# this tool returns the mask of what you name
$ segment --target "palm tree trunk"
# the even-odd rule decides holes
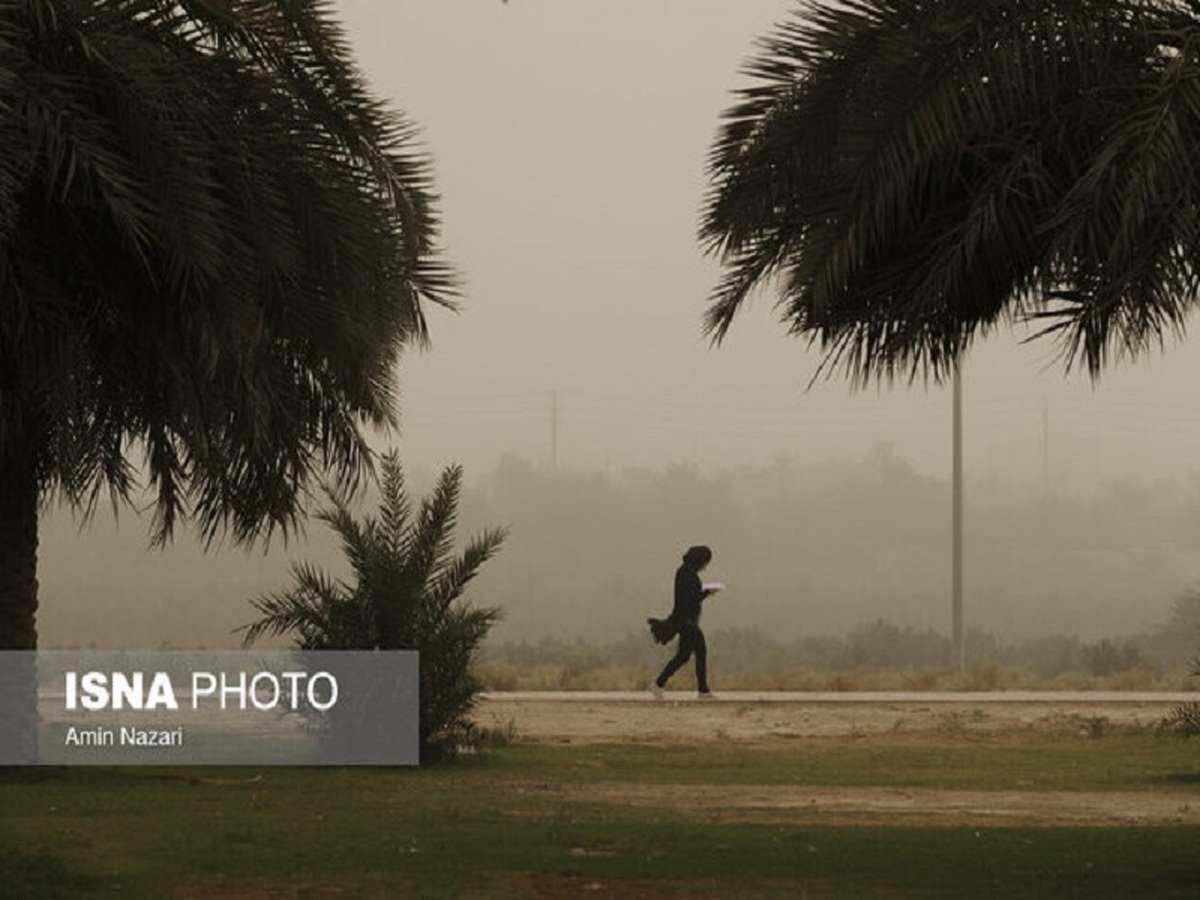
[[[18,452],[9,442],[9,452],[0,457],[0,678],[0,764],[16,761],[34,762],[37,754],[37,729],[38,725],[36,671],[33,653],[9,653],[4,651],[36,651],[37,566],[39,485],[34,454]]]

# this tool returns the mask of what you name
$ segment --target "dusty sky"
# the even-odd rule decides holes
[[[717,279],[716,263],[704,257],[694,236],[705,188],[703,160],[756,36],[765,33],[793,7],[791,0],[341,0],[337,3],[358,60],[376,92],[415,120],[436,163],[447,254],[466,280],[461,313],[432,312],[433,349],[408,355],[402,365],[402,449],[409,465],[434,467],[455,459],[477,473],[507,450],[544,465],[553,455],[552,396],[557,391],[557,464],[617,472],[626,467],[691,461],[706,469],[770,461],[784,453],[801,462],[834,457],[862,458],[874,443],[886,442],[922,472],[945,473],[950,459],[950,391],[920,384],[854,392],[841,377],[806,388],[820,356],[784,332],[766,295],[744,310],[723,346],[713,349],[700,332],[705,299]],[[1116,367],[1095,387],[1082,375],[1065,376],[1047,344],[1020,345],[1027,332],[1004,331],[976,347],[964,365],[964,453],[970,475],[1053,480],[1069,486],[1126,474],[1152,478],[1190,474],[1200,447],[1200,424],[1191,390],[1200,357],[1195,339],[1146,360]]]

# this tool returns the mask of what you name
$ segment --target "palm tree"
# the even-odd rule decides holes
[[[369,95],[325,0],[0,0],[0,433],[0,649],[34,649],[38,504],[58,496],[89,515],[105,493],[117,504],[145,489],[154,508],[154,537],[165,542],[179,521],[192,520],[207,541],[226,529],[239,542],[295,525],[307,482],[321,471],[348,488],[370,460],[361,429],[393,422],[394,363],[401,346],[426,339],[423,303],[451,304],[455,280],[436,253],[437,226],[427,157],[413,148],[413,127]]]
[[[1200,3],[1195,0],[846,0],[802,6],[761,43],[747,70],[753,80],[730,109],[712,149],[700,237],[725,268],[707,311],[706,328],[719,343],[748,296],[766,284],[778,285],[780,315],[789,328],[824,350],[823,372],[842,367],[855,381],[925,375],[941,381],[978,334],[1020,320],[1041,322],[1036,336],[1054,336],[1067,366],[1082,365],[1096,378],[1113,355],[1138,355],[1180,331],[1197,296],[1200,241]]]
[[[1187,738],[1200,736],[1200,702],[1190,701],[1179,704],[1163,717],[1158,724],[1160,730]],[[1188,674],[1192,677],[1200,677],[1200,656],[1191,660]]]
[[[505,538],[505,529],[490,529],[471,539],[460,554],[452,555],[462,477],[461,466],[448,467],[414,516],[398,455],[393,451],[382,458],[380,515],[354,519],[345,497],[334,490],[327,491],[331,506],[316,515],[336,531],[354,578],[350,584],[304,564],[293,564],[294,587],[287,592],[268,595],[251,601],[262,617],[244,629],[246,647],[265,636],[292,635],[298,650],[410,649],[419,651],[419,725],[422,760],[432,760],[451,747],[463,729],[480,686],[470,668],[481,642],[501,613],[494,607],[475,607],[459,601],[481,566],[498,551]]]

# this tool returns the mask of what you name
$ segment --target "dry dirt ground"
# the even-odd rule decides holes
[[[485,694],[475,712],[479,726],[504,730],[517,742],[585,744],[590,743],[671,743],[736,742],[750,744],[814,741],[836,753],[838,739],[936,746],[967,740],[1038,733],[1078,734],[1082,739],[1129,727],[1153,727],[1181,698],[1172,696],[1111,700],[1094,696],[999,700],[985,695],[923,697],[896,695],[854,699],[830,697],[770,700],[761,695],[724,695],[716,701],[699,701],[684,693],[659,700],[633,694]],[[561,793],[563,800],[670,808],[709,821],[739,821],[844,824],[1065,825],[1200,824],[1200,791],[1184,789],[1118,792],[845,787],[792,785],[660,784],[610,782],[529,786]]]

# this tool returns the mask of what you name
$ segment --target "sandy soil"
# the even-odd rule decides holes
[[[622,742],[662,744],[736,741],[750,744],[812,740],[836,748],[837,738],[939,744],[988,736],[1054,733],[1096,737],[1126,727],[1153,727],[1179,701],[1177,697],[1114,700],[1086,697],[1028,700],[980,696],[792,699],[785,701],[727,695],[716,701],[700,701],[683,694],[659,701],[633,694],[571,695],[485,695],[476,712],[480,726],[506,730],[518,741],[580,744]],[[706,785],[589,783],[529,787],[560,793],[564,801],[667,807],[709,821],[995,825],[1035,824],[1048,825],[1200,824],[1200,790],[1097,792],[1015,790],[993,791],[875,788],[834,788],[798,785]]]
[[[881,733],[936,734],[1061,731],[1067,728],[1085,734],[1123,727],[1151,727],[1189,695],[1059,694],[1031,699],[1032,694],[934,694],[814,695],[722,694],[715,701],[700,701],[692,694],[669,694],[662,701],[640,693],[563,693],[485,694],[475,713],[480,726],[511,729],[519,740],[566,743],[645,742],[653,743],[790,739],[838,736],[859,737]]]

